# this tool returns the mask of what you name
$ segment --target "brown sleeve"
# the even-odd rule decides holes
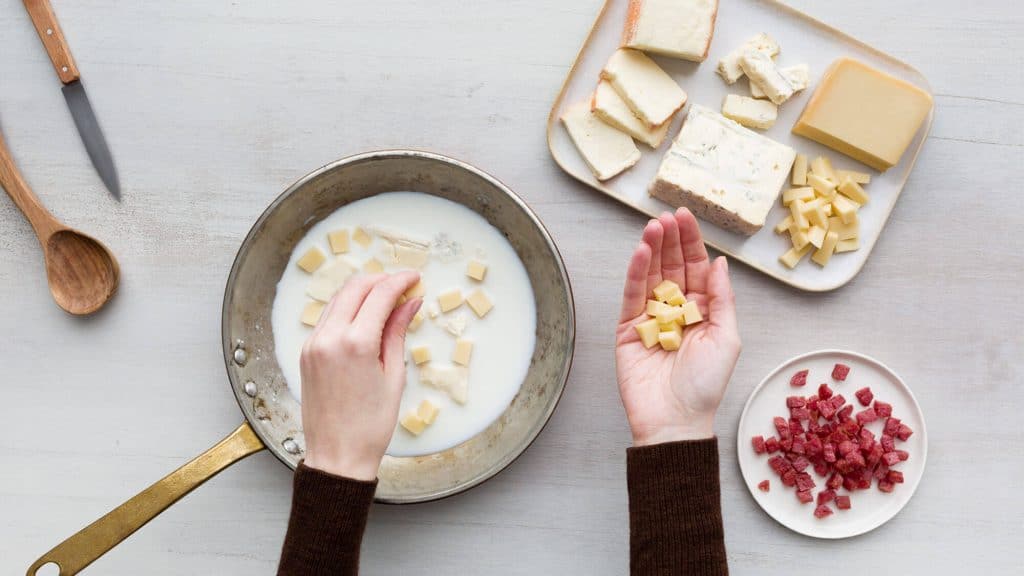
[[[632,576],[674,575],[683,574],[690,576],[719,576],[728,574],[720,502],[719,471],[717,439],[682,441],[627,449],[627,470],[630,516],[630,564]]]
[[[294,477],[292,507],[278,571],[279,576],[335,575],[344,576],[358,574],[360,546],[377,482],[360,481],[334,475],[299,464]]]

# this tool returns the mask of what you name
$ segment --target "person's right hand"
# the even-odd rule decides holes
[[[302,419],[306,442],[305,465],[337,475],[360,480],[373,480],[394,431],[406,378],[404,355],[405,336],[409,323],[422,304],[422,299],[413,299],[397,307],[398,299],[421,278],[417,272],[402,272],[394,275],[380,274],[354,277],[331,300],[302,349],[300,361],[302,398]]]
[[[724,256],[710,262],[695,217],[683,207],[674,214],[665,213],[645,227],[642,241],[634,253],[628,269],[620,323],[617,330],[616,361],[620,392],[636,446],[712,437],[714,417],[738,358],[741,346],[735,311],[734,297],[728,275],[728,266]],[[672,280],[680,286],[688,300],[696,300],[705,321],[686,328],[681,348],[674,352],[663,351],[660,347],[645,348],[634,327],[646,319],[645,304],[652,291],[664,279]]]

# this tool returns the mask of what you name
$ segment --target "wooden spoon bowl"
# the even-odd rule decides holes
[[[90,314],[100,309],[116,292],[119,282],[119,266],[114,256],[102,243],[87,235],[68,227],[58,220],[41,204],[20,175],[0,133],[0,184],[12,199],[31,224],[43,249],[50,291],[57,304],[66,311],[75,315]]]

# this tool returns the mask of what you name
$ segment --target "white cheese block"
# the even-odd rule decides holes
[[[652,127],[659,126],[671,118],[686,103],[687,95],[673,79],[651,59],[641,52],[630,49],[618,49],[610,58],[601,73],[601,78],[608,80],[634,113],[638,117]]]
[[[761,129],[767,129],[773,126],[777,119],[778,109],[776,105],[769,101],[759,100],[733,94],[725,96],[722,107],[722,114],[727,117],[745,126]]]
[[[651,128],[646,122],[639,119],[607,80],[600,80],[593,97],[592,108],[595,115],[604,122],[619,130],[628,134],[637,140],[653,148],[658,148],[664,140],[671,124],[670,120],[655,128]]]
[[[686,206],[699,217],[729,230],[750,235],[761,229],[787,178],[795,157],[793,149],[754,132],[703,106],[693,105],[682,129],[665,156],[649,191],[651,195],[675,206]]]
[[[599,181],[609,179],[634,165],[641,157],[640,152],[630,136],[608,125],[595,116],[591,110],[591,101],[589,99],[569,106],[561,118],[572,140],[592,172]]]
[[[630,0],[622,45],[628,47],[701,63],[706,59],[714,30],[718,7],[718,0]]]
[[[357,270],[356,266],[345,258],[339,257],[332,262],[317,269],[314,273],[307,288],[307,294],[315,300],[326,303],[330,301],[333,296]]]
[[[743,54],[750,50],[756,50],[764,53],[769,57],[773,57],[779,53],[780,49],[779,45],[775,40],[765,33],[761,33],[748,40],[721,59],[716,70],[728,84],[733,84],[745,74],[739,61]]]
[[[740,57],[740,65],[744,72],[764,93],[771,101],[777,105],[781,104],[790,98],[794,93],[794,89],[776,66],[771,57],[758,50],[749,50]]]

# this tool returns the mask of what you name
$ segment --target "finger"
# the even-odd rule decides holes
[[[383,329],[382,344],[382,360],[386,381],[401,389],[404,385],[406,372],[404,359],[405,341],[409,324],[422,305],[422,299],[416,298],[399,306],[389,317]]]
[[[675,217],[679,230],[679,234],[685,267],[685,275],[687,282],[687,291],[696,292],[704,292],[707,288],[708,274],[710,270],[710,260],[696,218],[687,208],[680,208],[676,213]]]
[[[662,275],[664,279],[672,281],[679,285],[684,292],[686,291],[685,263],[680,241],[679,227],[673,214],[666,212],[658,218],[664,230],[661,263]]]
[[[651,257],[651,247],[642,241],[632,255],[627,271],[625,284],[620,322],[623,322],[638,316],[643,312],[647,293],[647,278]]]
[[[419,272],[405,271],[388,276],[383,280],[375,285],[367,296],[352,322],[353,326],[360,334],[364,334],[379,342],[386,322],[398,304],[400,297],[420,279]]]
[[[646,292],[648,293],[661,282],[662,278],[661,269],[661,258],[664,230],[660,222],[656,219],[652,219],[645,228],[642,236],[643,242],[647,244],[651,250],[651,257],[647,277],[647,281]]]
[[[354,319],[359,308],[374,286],[386,277],[382,274],[375,274],[371,275],[362,275],[351,278],[330,300],[321,315],[321,320],[317,323],[316,332],[327,326],[333,328],[342,328],[350,324]]]
[[[728,264],[725,257],[718,257],[710,267],[707,280],[708,312],[708,322],[715,326],[720,328],[726,333],[739,338],[739,334],[735,308],[735,299],[728,273]]]

